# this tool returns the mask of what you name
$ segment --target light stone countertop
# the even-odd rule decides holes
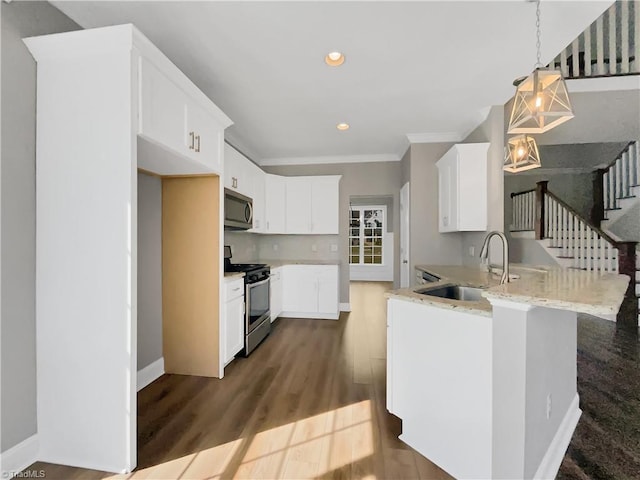
[[[454,284],[484,288],[483,296],[489,299],[499,299],[539,306],[573,311],[595,315],[615,315],[620,308],[629,280],[628,276],[609,273],[591,272],[579,270],[545,266],[532,266],[515,264],[510,266],[510,272],[521,277],[501,286],[498,275],[484,271],[479,267],[424,265],[415,266],[418,269],[440,277],[440,281],[428,283],[410,288],[392,291],[387,294],[387,298],[395,298],[450,309],[454,309],[491,317],[491,305],[488,300],[469,302],[422,295],[415,291],[447,284]]]
[[[268,264],[272,268],[277,268],[286,265],[340,265],[342,261],[338,260],[323,260],[317,259],[313,260],[262,260],[262,259],[258,262]]]
[[[235,279],[244,277],[246,273],[242,272],[225,272],[224,275],[225,281],[230,281]]]

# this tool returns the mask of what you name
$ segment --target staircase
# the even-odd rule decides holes
[[[640,146],[638,142],[631,142],[608,169],[604,170],[602,174],[603,190],[603,197],[602,201],[604,214],[600,227],[615,238],[616,234],[610,231],[611,227],[633,207],[640,202]],[[639,237],[632,240],[640,241]]]
[[[620,241],[614,238],[587,219],[583,217],[565,202],[547,189],[547,181],[537,183],[536,189],[511,194],[512,204],[512,232],[531,232],[532,236],[556,261],[561,267],[595,271],[626,274],[632,278],[618,319],[628,321],[631,315],[640,325],[640,286],[635,280],[640,278],[636,273],[640,268],[640,261],[635,250],[637,242]]]

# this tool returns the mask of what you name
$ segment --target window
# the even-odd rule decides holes
[[[352,206],[350,209],[350,265],[383,265],[384,232],[386,231],[386,206]]]

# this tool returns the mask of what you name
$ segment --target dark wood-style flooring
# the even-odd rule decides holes
[[[30,466],[31,471],[44,471],[48,480],[147,479],[153,480],[238,478],[245,479],[309,478],[362,479],[443,479],[452,477],[396,438],[401,432],[401,421],[388,413],[385,406],[386,348],[386,308],[383,293],[391,285],[378,283],[353,283],[351,287],[352,313],[341,315],[339,322],[282,318],[276,322],[271,336],[248,358],[238,358],[228,367],[224,380],[172,375],[165,375],[138,393],[138,468],[132,474],[120,475],[40,463]],[[638,329],[621,330],[613,323],[585,316],[578,320],[578,385],[583,413],[557,478],[565,479],[640,479],[640,387]]]

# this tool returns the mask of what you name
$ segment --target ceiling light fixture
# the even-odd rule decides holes
[[[532,134],[544,133],[574,117],[567,89],[561,71],[545,68],[541,62],[540,19],[540,0],[536,0],[536,10],[537,60],[533,73],[524,79],[518,79],[513,83],[517,87],[512,109],[508,130],[509,134],[527,133]]]
[[[341,131],[344,131],[349,129],[350,127],[350,125],[346,123],[338,123],[336,126],[337,129]]]
[[[343,53],[336,51],[335,51],[328,53],[325,57],[325,63],[330,66],[336,67],[341,65],[345,62],[345,57]]]
[[[523,134],[509,138],[505,151],[505,157],[503,170],[513,173],[516,173],[540,167],[541,165],[538,148],[534,138],[528,135]]]

